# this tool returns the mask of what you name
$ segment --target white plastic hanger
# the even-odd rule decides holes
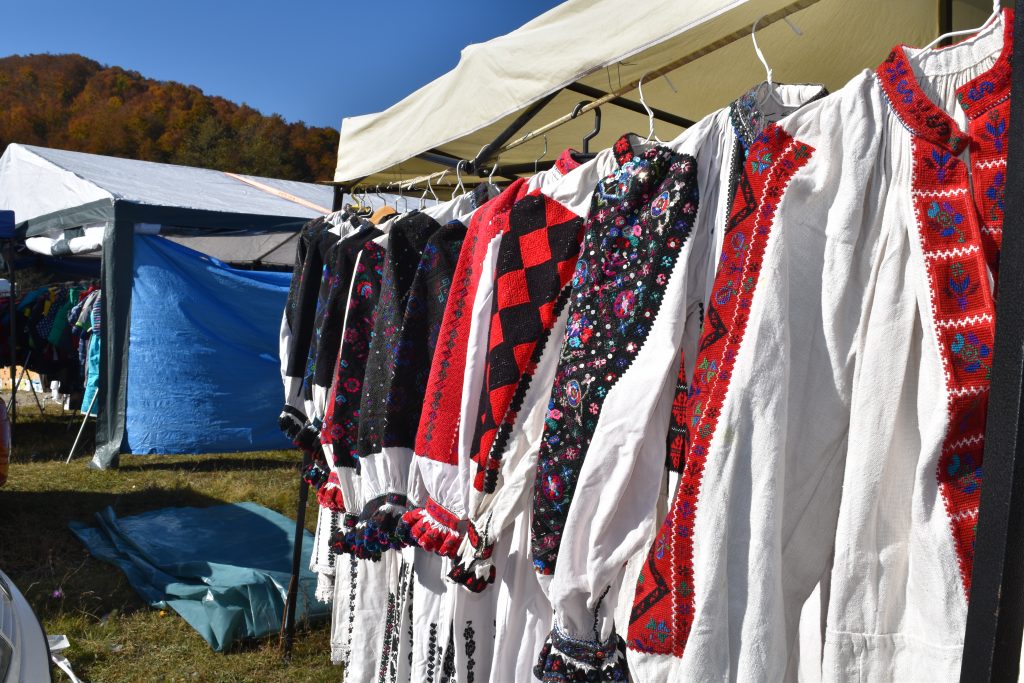
[[[985,22],[979,28],[954,31],[939,36],[923,48],[922,51],[931,49],[938,43],[947,38],[968,35],[972,35],[980,32],[987,28],[996,20],[1000,17],[1002,10],[1000,0],[993,0],[993,12]]]
[[[429,175],[427,178],[427,186],[420,199],[420,210],[423,211],[426,207],[426,197],[428,192],[431,194],[436,205],[438,198],[433,188]],[[438,183],[443,178],[444,174],[443,172],[442,174],[438,179]]]
[[[766,80],[757,88],[766,87],[769,97],[777,104],[781,107],[785,108],[785,104],[778,94],[776,86],[773,80],[773,70],[769,65],[766,58],[757,41],[756,33],[758,24],[764,19],[766,15],[762,15],[753,23],[751,31],[751,37],[756,55],[758,59],[764,67],[766,71]],[[783,19],[798,37],[802,35],[800,29],[787,18]]]
[[[645,74],[640,79],[638,83],[638,89],[640,101],[647,113],[649,118],[649,134],[642,144],[649,144],[652,140],[660,144],[664,144],[655,134],[654,113],[645,101],[642,89],[642,83],[647,74]]]
[[[434,201],[437,202],[439,201],[435,191],[428,177],[428,189]],[[445,170],[439,178],[439,183],[441,179],[443,179],[444,175],[447,171]]]
[[[457,184],[456,188],[453,191],[453,198],[457,195],[464,193],[465,188],[463,182],[461,174],[461,168],[465,160],[458,161],[456,166]]]

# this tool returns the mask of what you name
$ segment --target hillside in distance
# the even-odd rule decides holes
[[[287,122],[278,115],[265,116],[253,108],[203,93],[198,87],[167,81],[157,81],[118,67],[109,67],[77,54],[39,55],[0,57],[0,153],[13,142],[121,157],[210,168],[225,171],[304,181],[326,180],[333,177],[338,139],[338,130]]]

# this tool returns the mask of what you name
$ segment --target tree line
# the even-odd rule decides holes
[[[287,122],[277,114],[267,116],[246,105],[207,95],[195,86],[146,78],[137,72],[103,65],[78,54],[44,55],[0,57],[0,152],[13,142],[150,161],[202,167],[238,173],[304,181],[326,180],[333,177],[338,139],[338,130]]]

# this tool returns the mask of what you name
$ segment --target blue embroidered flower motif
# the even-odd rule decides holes
[[[756,157],[751,159],[750,162],[751,167],[756,173],[761,174],[771,166],[772,160],[772,156],[770,151],[765,150]]]
[[[1004,147],[1004,140],[1007,128],[1006,125],[1006,120],[1002,118],[997,110],[992,109],[987,116],[988,120],[985,124],[985,129],[987,133],[987,137],[991,140],[997,152],[1003,153]]]
[[[670,634],[670,630],[665,620],[655,620],[652,616],[645,628],[652,633],[653,637],[656,637],[661,643],[665,642]]]
[[[948,169],[947,166],[953,156],[948,152],[941,151],[935,148],[931,152],[931,157],[927,162],[929,166],[935,169],[936,175],[940,182],[945,182]]]
[[[962,264],[958,262],[954,262],[950,268],[950,277],[947,286],[947,292],[956,299],[958,305],[961,311],[966,311],[968,303],[968,297],[976,292],[979,288],[979,284],[971,280],[970,276],[966,273]]]
[[[955,478],[957,485],[964,493],[969,494],[976,492],[980,487],[982,476],[982,467],[975,464],[974,459],[968,452],[962,455],[953,455],[947,467],[947,472],[948,476]]]
[[[561,499],[564,493],[564,487],[561,477],[556,474],[549,474],[546,478],[543,491],[549,500],[556,500]]]
[[[927,212],[928,217],[932,219],[931,227],[939,232],[942,237],[948,237],[957,236],[957,241],[961,243],[965,241],[965,235],[959,227],[963,221],[963,215],[955,210],[949,202],[938,202],[934,201],[929,204]]]
[[[969,331],[967,334],[957,333],[950,347],[952,352],[962,363],[966,372],[972,373],[984,369],[986,380],[990,376],[991,366],[985,361],[991,354],[991,349],[985,344],[981,342],[975,333]]]
[[[985,81],[970,88],[967,94],[967,98],[972,102],[976,102],[986,95],[991,94],[994,90],[994,84],[989,81]]]
[[[907,79],[901,79],[896,86],[896,91],[902,95],[902,101],[906,104],[912,104],[914,95],[913,91],[909,85]]]
[[[738,291],[732,280],[729,280],[714,293],[714,300],[717,305],[723,306],[730,301],[732,297],[738,293]]]
[[[905,76],[907,72],[903,63],[901,62],[889,62],[890,66],[885,67],[886,76],[890,82],[894,81],[901,76]],[[890,58],[895,57],[892,54]]]
[[[1005,175],[1003,171],[999,171],[994,175],[992,183],[985,191],[986,196],[993,204],[990,210],[990,220],[997,221],[1001,218],[1004,212],[1005,188]]]

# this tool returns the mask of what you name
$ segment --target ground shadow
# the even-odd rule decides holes
[[[223,456],[217,457],[204,456],[201,460],[177,459],[179,457],[189,458],[194,456],[137,456],[128,461],[122,459],[119,469],[126,471],[187,471],[191,472],[260,471],[288,469],[296,468],[301,462],[301,456],[296,452],[294,462],[286,460],[267,458],[255,458]],[[176,457],[174,461],[161,461],[165,457]]]
[[[67,526],[70,521],[92,522],[94,513],[111,505],[120,517],[168,506],[210,506],[225,502],[185,488],[164,489],[147,488],[129,493],[106,493],[59,490],[40,492],[0,491],[0,519],[5,520],[0,531],[0,566],[26,596],[39,617],[44,620],[67,612],[81,613],[101,622],[111,614],[126,614],[150,607],[140,599],[119,570],[92,557]]]
[[[18,422],[12,425],[12,462],[46,462],[66,459],[69,453],[81,424],[81,417],[74,413],[48,414],[44,417],[39,416],[34,405],[29,408],[22,408],[23,411],[32,410],[32,415],[19,417]],[[76,459],[95,451],[95,425],[91,421],[85,428],[76,450]]]

